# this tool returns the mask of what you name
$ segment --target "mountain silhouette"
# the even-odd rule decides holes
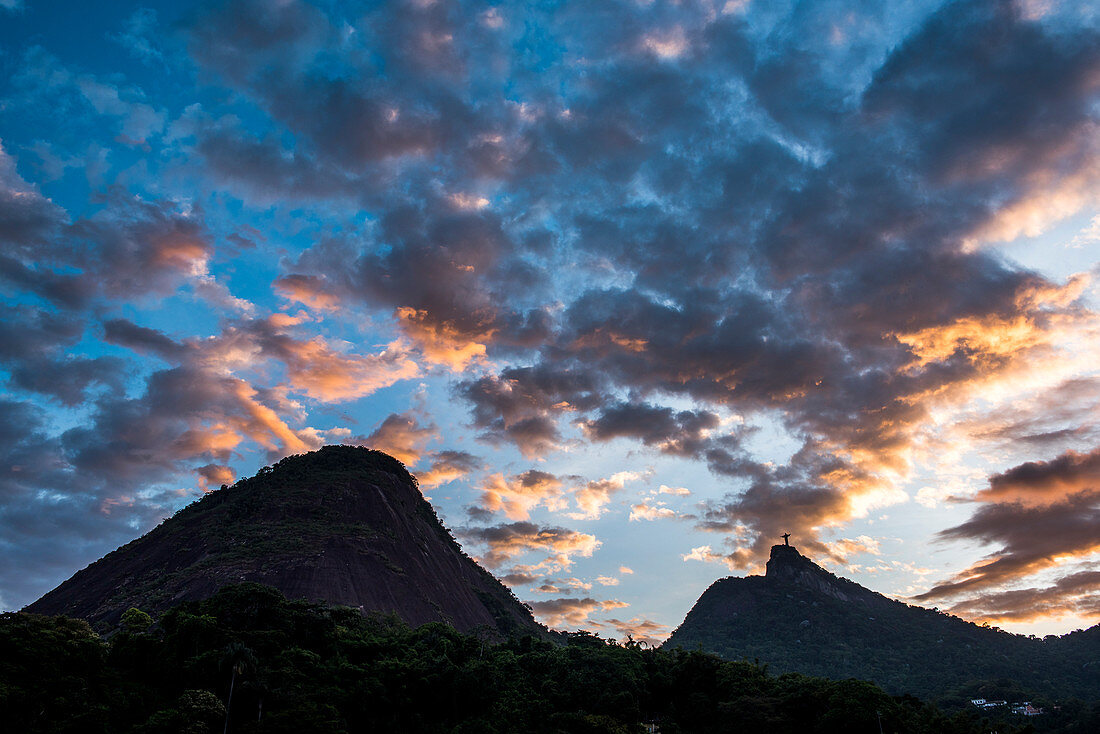
[[[797,672],[837,679],[856,678],[873,681],[893,693],[940,697],[956,692],[977,690],[990,681],[1059,697],[1070,695],[1093,700],[1100,689],[1100,627],[1042,639],[1012,634],[993,627],[980,626],[934,609],[919,608],[887,597],[821,568],[791,546],[777,545],[773,546],[764,576],[728,577],[716,581],[702,594],[681,625],[670,636],[664,646],[705,650],[729,659],[759,660],[775,672]]]
[[[395,613],[412,626],[439,621],[463,631],[485,626],[502,635],[526,634],[545,635],[546,631],[506,587],[464,553],[421,494],[414,479],[399,461],[381,452],[359,447],[329,446],[311,453],[289,457],[232,486],[214,491],[176,513],[147,534],[104,556],[24,609],[28,612],[83,618],[99,628],[114,626],[129,607],[157,613],[184,601],[207,598],[229,583],[256,582],[274,587],[287,596],[350,606],[366,612]]]

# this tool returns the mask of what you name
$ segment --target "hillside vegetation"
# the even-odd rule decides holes
[[[124,614],[122,628],[104,641],[84,621],[11,612],[0,617],[0,706],[6,731],[144,734],[222,732],[228,716],[228,731],[241,733],[372,732],[546,732],[641,732],[643,722],[658,722],[662,734],[725,732],[815,734],[883,731],[916,734],[977,734],[995,729],[1003,734],[1033,731],[1024,721],[987,719],[968,709],[949,714],[911,697],[892,697],[871,683],[772,674],[764,667],[693,651],[648,649],[629,640],[622,645],[585,633],[571,634],[563,645],[529,636],[497,643],[485,633],[460,634],[447,625],[431,623],[412,629],[393,617],[366,617],[355,610],[287,600],[273,589],[247,584],[225,588],[209,600],[184,603],[156,620],[136,609]],[[1040,723],[1042,730],[1078,734],[1100,730],[1100,712],[1078,706]]]
[[[1073,696],[1088,700],[1100,699],[1100,627],[1044,639],[1016,635],[991,627],[980,626],[932,609],[911,606],[876,593],[822,569],[791,547],[775,546],[765,577],[729,578],[718,580],[703,594],[665,646],[704,650],[731,660],[758,660],[778,672],[792,671],[837,679],[853,677],[872,681],[895,694],[907,693],[959,705],[968,697],[1023,698],[1040,695],[1052,700]]]

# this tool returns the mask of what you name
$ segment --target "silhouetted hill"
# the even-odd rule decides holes
[[[130,606],[156,613],[183,601],[210,597],[224,585],[248,581],[273,586],[288,597],[342,604],[365,611],[394,612],[411,625],[442,621],[464,631],[485,624],[504,634],[546,634],[530,613],[498,580],[465,555],[418,490],[415,480],[400,462],[384,453],[351,446],[329,446],[312,453],[289,457],[228,488],[211,492],[146,534],[93,563],[25,609],[29,612],[82,618],[100,626],[114,625]]]
[[[758,660],[777,672],[793,671],[832,678],[858,678],[873,681],[891,692],[940,697],[989,689],[990,680],[1010,689],[1013,682],[1028,691],[1059,697],[1073,696],[1100,700],[1100,626],[1058,637],[1032,638],[980,626],[944,613],[895,601],[822,569],[792,547],[774,545],[765,575],[716,580],[703,594],[665,646],[710,651],[728,659]]]
[[[79,620],[18,613],[0,614],[0,710],[5,731],[23,733],[163,734],[229,732],[236,734],[345,734],[367,732],[423,734],[640,734],[650,722],[664,734],[975,734],[1093,734],[1100,729],[1100,708],[1066,707],[1042,717],[1035,727],[1006,711],[980,712],[968,705],[955,710],[938,709],[911,696],[891,697],[873,684],[855,680],[833,681],[797,675],[776,676],[751,663],[726,661],[694,651],[650,649],[632,641],[620,645],[588,633],[565,634],[561,645],[527,636],[497,642],[431,623],[413,630],[393,617],[363,616],[347,608],[285,600],[277,591],[253,583],[225,587],[210,599],[183,603],[164,614],[155,626],[145,615],[130,613],[119,630],[105,640]]]

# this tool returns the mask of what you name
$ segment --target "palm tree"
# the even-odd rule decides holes
[[[256,668],[257,662],[254,652],[241,642],[232,642],[225,648],[222,658],[222,667],[230,667],[231,673],[230,689],[226,707],[226,716],[223,734],[227,734],[231,710],[231,706],[236,677]]]

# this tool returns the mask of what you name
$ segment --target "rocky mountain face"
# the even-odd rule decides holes
[[[384,453],[358,447],[330,446],[312,453],[289,457],[249,478],[205,496],[146,534],[92,564],[23,610],[34,613],[84,618],[100,628],[113,626],[130,606],[156,613],[183,601],[208,598],[224,585],[248,581],[269,585],[294,598],[345,605],[367,612],[394,612],[413,626],[434,621],[449,623],[462,632],[484,625],[503,635],[547,633],[505,586],[463,553],[402,464]]]
[[[703,593],[678,629],[674,631],[664,646],[706,650],[730,659],[759,660],[775,672],[796,672],[834,678],[858,678],[872,681],[897,694],[908,693],[932,698],[981,691],[982,680],[1021,686],[1021,691],[1094,699],[1100,689],[1100,627],[1059,637],[1030,638],[974,624],[935,610],[912,606],[889,598],[828,572],[788,545],[773,546],[765,576],[729,577],[716,581]]]

